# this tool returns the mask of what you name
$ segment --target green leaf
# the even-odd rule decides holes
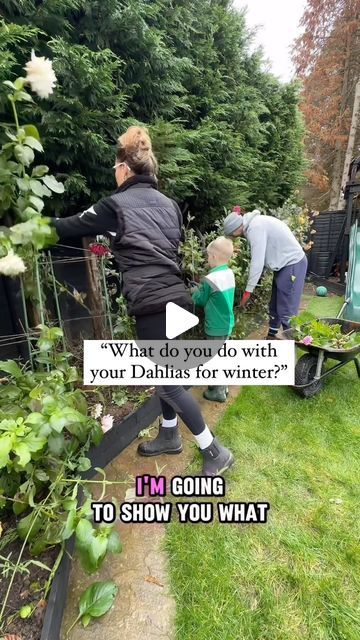
[[[45,195],[44,193],[44,189],[42,183],[38,180],[32,178],[31,180],[30,178],[30,188],[35,195],[41,198]]]
[[[5,434],[0,436],[0,469],[4,467],[10,462],[9,454],[12,451],[13,437],[10,433],[5,433]]]
[[[21,369],[17,363],[13,360],[8,360],[6,361],[0,361],[0,370],[10,374],[11,375],[16,379],[20,378],[23,374]]]
[[[43,152],[43,147],[39,140],[38,141],[35,137],[29,136],[27,136],[24,141],[24,144],[36,150],[36,151]]]
[[[92,618],[90,615],[86,614],[82,617],[82,623],[84,628],[87,627],[90,622]]]
[[[19,611],[20,618],[24,619],[29,618],[32,614],[32,608],[30,605],[26,605],[22,607],[21,607]]]
[[[16,89],[16,88],[13,82],[9,81],[10,80],[7,80],[3,81],[3,84],[8,87],[14,90]]]
[[[57,181],[55,177],[51,175],[49,175],[43,177],[43,181],[46,186],[52,191],[60,194],[64,192],[64,186],[62,182]]]
[[[62,433],[51,433],[48,438],[48,446],[50,451],[53,455],[58,456],[63,452],[65,445],[65,441],[64,437]]]
[[[30,195],[29,197],[29,201],[36,209],[40,214],[44,207],[44,203],[43,200],[35,195]]]
[[[14,94],[14,100],[22,102],[22,101],[33,102],[33,99],[31,95],[25,91],[19,90],[21,91],[16,91]]]
[[[120,553],[122,550],[122,545],[120,539],[119,534],[116,530],[112,530],[108,538],[107,545],[107,552],[112,553]]]
[[[19,521],[17,525],[17,529],[19,536],[24,541],[31,527],[31,530],[28,539],[30,541],[34,539],[41,528],[43,523],[39,515],[34,512],[31,512],[26,516]]]
[[[83,544],[90,544],[94,533],[93,527],[89,520],[82,518],[78,523],[76,529],[76,533],[77,541]]]
[[[45,165],[39,165],[34,167],[31,174],[33,178],[40,178],[44,176],[49,170],[49,167]]]
[[[118,591],[117,585],[111,581],[105,581],[103,582],[95,582],[81,595],[79,603],[79,611],[83,624],[87,625],[92,618],[97,618],[102,616],[110,609],[113,604]]]
[[[30,147],[17,144],[14,148],[14,153],[17,160],[23,164],[23,165],[28,166],[33,162],[34,158],[34,153],[32,149]]]
[[[22,129],[23,128],[25,132],[25,135],[31,137],[35,138],[38,141],[40,141],[40,136],[38,130],[35,125],[29,124],[27,125],[23,125]]]
[[[34,425],[38,425],[43,424],[46,420],[46,418],[41,413],[37,412],[32,412],[27,416],[26,421],[25,419],[26,424]]]
[[[62,539],[65,540],[69,539],[72,535],[75,529],[76,517],[76,508],[71,510],[70,510],[67,517],[64,529],[62,533]]]
[[[62,414],[64,413],[59,409],[52,414],[50,418],[50,424],[51,428],[55,430],[56,432],[61,433],[63,429],[68,422],[68,418]]]
[[[31,455],[28,447],[24,442],[20,442],[13,446],[13,450],[15,454],[19,457],[19,461],[18,464],[23,467],[25,467],[27,463],[31,460]]]
[[[18,186],[21,191],[26,192],[29,190],[30,186],[29,181],[23,178],[17,178],[16,181],[17,186]]]
[[[25,83],[25,78],[23,77],[18,77],[14,82],[14,86],[17,91],[22,90]]]
[[[87,471],[87,470],[91,468],[91,462],[88,458],[84,457],[80,457],[78,463],[77,470],[81,472]]]
[[[41,482],[46,482],[49,480],[49,476],[47,475],[43,469],[36,469],[34,473],[36,478]]]

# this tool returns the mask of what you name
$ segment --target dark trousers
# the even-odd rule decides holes
[[[166,420],[174,419],[178,414],[189,429],[195,435],[201,434],[205,427],[205,423],[201,413],[200,406],[190,393],[180,386],[156,386],[156,391],[160,399],[163,417]],[[136,316],[136,332],[138,340],[167,340],[166,335],[166,312],[161,313],[140,316]]]
[[[274,273],[272,288],[272,293],[269,308],[269,313],[270,317],[269,322],[270,331],[279,329],[281,325],[285,329],[289,328],[289,321],[291,317],[298,314],[301,298],[304,286],[307,269],[307,258],[305,255],[299,262],[292,265],[283,267],[282,269]]]

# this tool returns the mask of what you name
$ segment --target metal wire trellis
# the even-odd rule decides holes
[[[37,300],[35,306],[41,324],[50,327],[58,326],[64,332],[61,341],[63,350],[67,352],[71,351],[73,340],[69,334],[68,327],[73,323],[97,319],[104,321],[105,337],[114,338],[113,305],[108,289],[107,277],[109,270],[114,276],[114,271],[107,268],[107,257],[98,256],[96,260],[98,271],[97,278],[102,300],[102,312],[94,313],[84,302],[87,294],[76,291],[73,286],[58,279],[55,270],[68,265],[72,265],[76,268],[90,260],[94,260],[93,254],[90,250],[82,249],[84,255],[78,256],[67,255],[62,257],[52,255],[50,251],[35,259],[33,266],[34,282]],[[20,290],[22,317],[21,324],[23,331],[18,333],[0,335],[0,349],[7,347],[14,348],[27,343],[29,364],[34,370],[35,364],[36,343],[40,335],[40,328],[31,326],[28,303],[24,278],[20,277]],[[73,313],[69,318],[64,317],[64,296],[71,298],[87,312],[82,315]],[[68,245],[57,245],[62,248],[74,250],[75,248]],[[81,340],[80,334],[77,340]]]

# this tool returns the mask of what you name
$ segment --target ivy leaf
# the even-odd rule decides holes
[[[56,193],[60,194],[64,192],[64,186],[62,182],[57,181],[55,177],[51,175],[50,175],[43,177],[43,181],[46,186],[52,191]]]
[[[103,582],[95,582],[81,595],[79,603],[79,611],[82,622],[84,626],[88,625],[92,618],[97,618],[107,613],[113,604],[118,591],[117,585],[111,581],[105,581]]]

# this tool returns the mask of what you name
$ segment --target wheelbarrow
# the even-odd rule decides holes
[[[296,346],[307,353],[300,358],[297,363],[295,369],[295,383],[294,388],[297,393],[304,398],[308,398],[312,397],[320,392],[325,378],[350,362],[354,362],[359,377],[360,379],[360,362],[357,356],[360,352],[360,344],[348,349],[321,348],[311,344],[306,345],[295,339]],[[346,334],[352,331],[360,332],[360,323],[342,319],[338,318],[320,318],[319,320],[330,325],[339,324],[341,328],[341,333]],[[281,337],[288,340],[294,340],[294,330],[290,328],[284,331]],[[339,363],[325,370],[324,366],[328,358]]]

